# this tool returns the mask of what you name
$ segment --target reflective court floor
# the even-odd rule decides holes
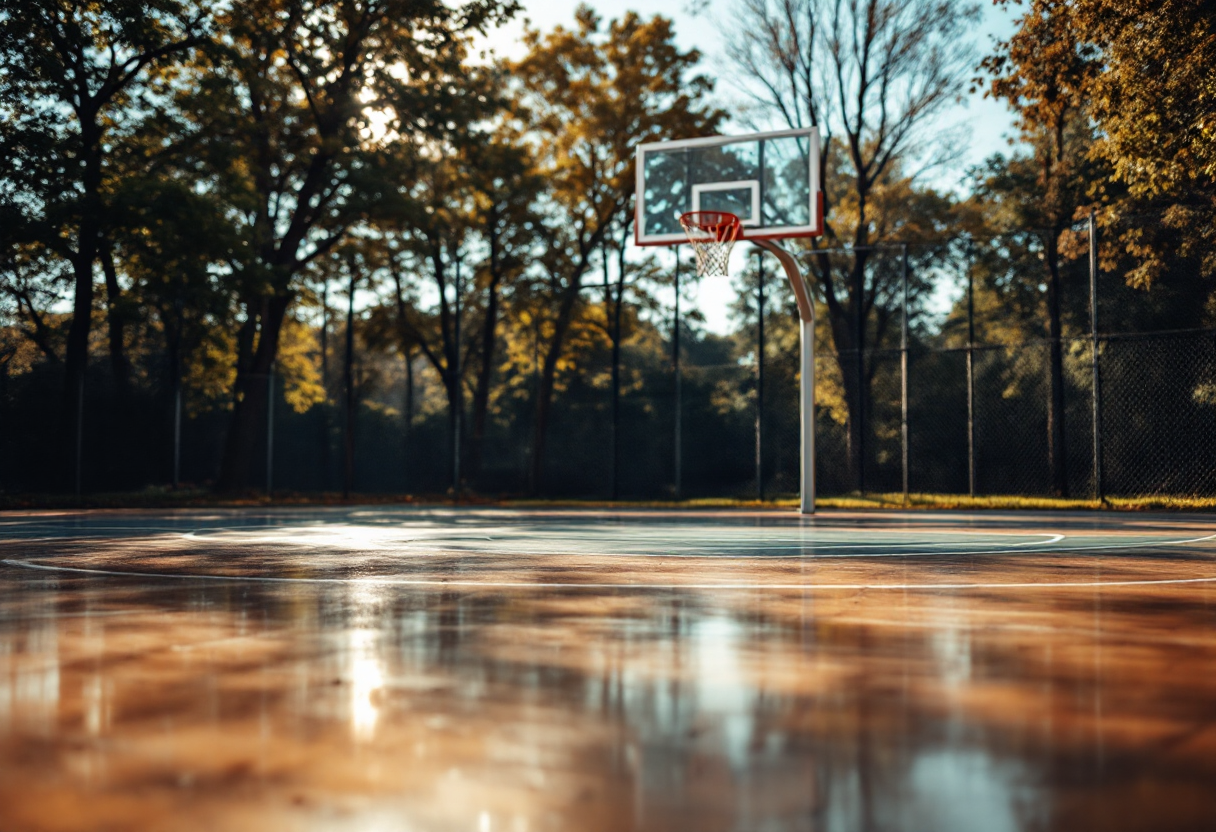
[[[0,514],[0,830],[408,830],[482,832],[689,830],[700,832],[1106,830],[1216,830],[1216,516],[1176,514],[894,513],[824,512],[806,521],[791,513],[374,508]]]

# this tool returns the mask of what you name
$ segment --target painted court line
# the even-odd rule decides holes
[[[898,558],[944,556],[960,557],[1032,553],[1037,554],[1060,554],[1080,552],[1114,551],[1207,542],[1216,539],[1216,534],[1193,538],[1126,542],[1117,544],[1047,548],[1065,539],[1063,534],[1050,533],[1053,539],[1036,544],[1011,544],[1001,549],[940,551],[904,551],[835,556],[839,558]],[[527,546],[531,551],[511,551],[512,545],[504,546],[505,552],[496,552],[479,549],[458,548],[446,549],[435,545],[438,541],[416,541],[420,544],[426,543],[449,555],[466,555],[472,553],[539,557],[556,554],[611,557],[680,558],[688,559],[725,558],[736,560],[773,560],[799,558],[804,555],[762,555],[730,554],[724,555],[684,554],[670,551],[654,553],[632,551],[616,552],[571,552],[568,547],[554,546],[561,541],[550,540],[547,547],[540,541],[516,540],[505,541],[516,546]],[[809,542],[794,546],[755,546],[779,551],[845,548],[850,544],[835,546],[819,545]],[[220,542],[229,544],[279,542],[280,538],[245,534],[242,538]],[[61,538],[13,539],[0,542],[18,544],[60,539],[82,542],[89,538]],[[322,546],[321,541],[293,537],[281,539],[302,545]],[[177,533],[177,537],[199,542],[205,542],[189,533]],[[380,546],[379,549],[402,548],[402,542],[397,542],[395,547]],[[1014,546],[1035,547],[1014,552]],[[122,538],[103,538],[109,543]],[[376,551],[374,544],[362,548]]]
[[[756,555],[734,554],[724,555],[682,554],[674,552],[649,553],[632,551],[618,552],[571,552],[568,547],[557,547],[558,541],[506,540],[501,552],[461,548],[442,549],[440,539],[398,542],[396,549],[412,542],[433,546],[445,554],[510,554],[514,556],[543,556],[557,554],[616,557],[720,558],[766,560],[803,557],[799,555]],[[904,558],[908,557],[1001,555],[1026,553],[1027,549],[1015,552],[1014,547],[1049,547],[1066,539],[1066,535],[1053,533],[1026,533],[1049,535],[1054,539],[1038,543],[1013,544],[997,549],[942,551],[901,551],[878,554],[843,555],[847,558]],[[1112,551],[1207,542],[1216,539],[1216,534],[1196,538],[1138,541],[1115,544],[1089,545],[1071,545],[1031,552],[1037,554],[1060,554],[1078,552]],[[866,544],[817,545],[812,541],[797,545],[781,546],[755,544],[756,548],[782,551],[830,549],[835,548],[860,548]],[[229,540],[229,543],[279,542],[276,538],[260,537],[249,535],[243,539]],[[300,545],[323,545],[319,542],[294,539],[290,541]],[[511,544],[528,547],[530,551],[511,551]],[[374,550],[376,546],[370,545],[365,549]],[[890,546],[898,544],[870,544]],[[714,547],[722,546],[715,542]]]
[[[236,576],[160,573],[57,566],[13,559],[2,559],[0,563],[36,570],[110,576],[185,580],[301,584],[362,585],[449,587],[496,589],[505,588],[568,589],[739,590],[775,590],[816,591],[986,589],[1036,588],[1087,588],[1173,585],[1216,583],[1216,577],[1114,581],[974,583],[777,584],[767,583],[715,583],[705,584],[523,582],[506,582],[432,579],[367,578],[296,578],[257,576]]]
[[[738,559],[771,559],[788,555],[738,554],[750,550],[797,552],[812,551],[888,549],[893,546],[936,547],[936,551],[904,551],[872,554],[864,556],[899,557],[925,556],[942,554],[965,555],[1003,554],[1016,548],[1039,548],[1051,546],[1067,539],[1062,533],[1029,532],[1005,535],[1011,537],[1041,537],[1046,539],[1004,544],[1002,548],[985,550],[940,551],[952,547],[971,545],[970,542],[930,541],[859,543],[832,541],[819,542],[812,540],[760,543],[753,541],[713,541],[714,551],[730,553],[708,555],[698,551],[704,544],[682,542],[680,536],[662,537],[630,536],[630,541],[679,547],[675,550],[648,552],[632,550],[571,553],[568,548],[570,532],[546,534],[539,539],[507,535],[500,537],[484,537],[441,535],[401,539],[358,541],[358,545],[346,547],[367,550],[415,550],[421,547],[459,553],[507,553],[514,555],[591,554],[608,557],[675,557],[684,558],[727,557]],[[332,541],[343,534],[340,529],[308,529],[323,532],[322,539],[311,535],[251,534],[243,530],[222,531],[214,536],[203,536],[196,532],[181,533],[179,537],[193,542],[232,545],[246,543],[275,543],[303,547],[331,545],[336,542],[348,545],[349,539]],[[453,542],[468,543],[481,541],[493,543],[493,547],[450,546]],[[961,534],[1002,536],[990,533],[957,532]],[[678,549],[692,550],[682,553]]]

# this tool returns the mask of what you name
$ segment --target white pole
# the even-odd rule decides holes
[[[814,463],[815,428],[814,389],[814,309],[811,297],[797,261],[788,251],[770,240],[751,240],[754,244],[774,254],[782,264],[796,298],[800,321],[800,440],[801,448],[800,471],[800,512],[805,515],[813,514],[815,506]]]
[[[815,398],[814,320],[800,320],[800,443],[801,447],[800,510],[803,515],[813,514],[815,510]]]

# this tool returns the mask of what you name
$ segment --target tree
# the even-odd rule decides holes
[[[416,351],[435,369],[447,394],[452,451],[472,462],[468,473],[476,475],[485,429],[504,284],[522,273],[527,260],[523,250],[534,236],[536,218],[532,208],[540,185],[528,147],[502,118],[506,106],[504,73],[499,65],[468,67],[461,78],[449,80],[442,104],[424,111],[414,123],[432,137],[426,144],[401,143],[385,158],[385,175],[401,187],[377,206],[372,218],[382,269],[391,277],[390,302],[373,315],[379,337],[392,330],[399,350],[407,358]],[[477,372],[473,395],[472,442],[467,452],[459,451],[465,379],[476,364]],[[437,300],[432,312],[418,304],[428,277]]]
[[[513,289],[524,277],[536,241],[539,222],[535,203],[543,187],[543,179],[538,175],[530,148],[509,133],[502,133],[484,143],[473,143],[465,150],[472,194],[470,223],[480,236],[485,252],[484,260],[476,270],[477,287],[484,295],[477,354],[478,370],[473,399],[472,430],[470,449],[470,475],[477,476],[481,472],[493,381],[498,359],[499,324],[502,313],[502,291]]]
[[[1216,57],[1216,8],[1210,0],[1073,0],[1067,17],[1077,40],[1091,45],[1100,54],[1087,87],[1090,116],[1098,123],[1100,137],[1094,152],[1113,167],[1113,179],[1127,186],[1130,198],[1116,206],[1114,220],[1121,214],[1139,215],[1150,209],[1161,218],[1160,222],[1127,221],[1122,244],[1141,261],[1127,277],[1133,285],[1149,286],[1180,258],[1195,258],[1206,276],[1216,275],[1216,90],[1212,80]],[[1029,7],[1027,19],[1039,11],[1037,2]]]
[[[232,229],[215,200],[198,192],[175,171],[167,171],[156,165],[148,175],[127,179],[112,196],[121,220],[113,235],[110,271],[121,272],[129,285],[124,297],[131,319],[141,322],[148,339],[163,343],[163,362],[153,360],[150,377],[166,381],[176,428],[189,409],[191,401],[209,408],[222,400],[232,381],[233,344],[228,334],[233,328],[234,311],[231,296],[214,266],[233,245]]]
[[[397,227],[383,235],[385,264],[391,276],[393,302],[400,349],[407,357],[415,346],[439,375],[447,400],[454,480],[460,467],[464,376],[468,370],[469,336],[462,328],[468,305],[469,281],[468,251],[471,221],[468,170],[451,158],[419,159],[405,213],[397,217]],[[424,273],[432,279],[438,300],[433,311],[424,310],[406,294],[408,284],[421,284]],[[453,481],[453,488],[458,489],[461,483]]]
[[[5,244],[36,242],[71,265],[72,314],[64,348],[65,385],[61,419],[64,435],[79,435],[74,426],[82,404],[94,299],[95,268],[100,262],[104,270],[110,328],[109,345],[117,379],[122,387],[127,376],[119,302],[120,289],[111,254],[108,194],[116,179],[110,163],[113,149],[154,104],[145,93],[149,75],[165,70],[204,37],[211,7],[178,0],[110,0],[89,4],[60,0],[34,0],[0,13],[0,149],[6,161],[4,196],[9,217]]]
[[[540,172],[549,186],[542,207],[546,214],[545,244],[535,296],[546,301],[540,324],[544,337],[533,428],[530,490],[541,488],[546,436],[558,371],[574,321],[586,308],[579,293],[610,228],[627,210],[635,190],[634,151],[637,144],[662,138],[705,135],[716,129],[724,114],[703,101],[713,88],[706,76],[690,76],[701,56],[696,51],[682,52],[675,46],[671,21],[658,16],[647,21],[632,12],[604,26],[589,6],[577,8],[574,28],[559,27],[547,35],[531,29],[524,35],[529,54],[512,68],[517,80],[517,116],[535,144]]]
[[[891,293],[880,284],[884,271],[867,269],[873,245],[910,238],[905,225],[918,219],[895,200],[882,207],[874,199],[878,189],[893,187],[917,190],[917,164],[924,170],[949,160],[951,151],[937,119],[962,93],[974,62],[967,40],[968,26],[977,18],[978,8],[965,0],[937,0],[928,3],[882,0],[740,0],[733,11],[727,54],[743,79],[742,90],[759,110],[795,128],[818,126],[823,139],[819,164],[825,192],[825,228],[818,249],[848,246],[852,254],[843,260],[822,252],[812,260],[817,293],[823,300],[839,360],[849,423],[849,456],[854,482],[864,490],[865,437],[863,424],[870,374],[864,357],[869,321],[879,299]],[[933,219],[948,222],[948,215],[939,214]]]
[[[1071,19],[1070,0],[1035,0],[1032,8],[1019,21],[1019,30],[980,65],[991,78],[990,95],[1007,100],[1018,116],[1017,125],[1032,154],[1035,187],[1021,190],[1026,196],[1015,215],[1018,227],[1040,229],[1047,276],[1046,306],[1049,344],[1048,455],[1053,490],[1057,496],[1068,496],[1061,305],[1061,237],[1073,223],[1081,206],[1086,203],[1096,176],[1088,157],[1094,141],[1084,103],[1097,67],[1095,50],[1078,39]],[[984,188],[990,193],[1019,190],[1008,186],[1025,177],[1025,161],[1014,159],[1005,176],[992,177]]]
[[[227,258],[243,318],[238,335],[234,412],[223,455],[219,487],[231,490],[247,484],[249,460],[267,407],[265,378],[275,364],[281,328],[310,262],[335,247],[389,190],[375,161],[395,144],[430,139],[417,123],[426,111],[441,111],[449,86],[462,75],[467,38],[515,11],[513,0],[474,0],[456,7],[437,0],[353,0],[341,3],[303,0],[237,0],[222,14],[220,30],[195,70],[193,86],[180,102],[192,122],[194,142],[208,175],[206,185],[223,200],[241,239]],[[385,118],[377,125],[371,115],[378,112]]]

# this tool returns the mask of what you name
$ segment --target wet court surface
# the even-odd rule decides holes
[[[345,509],[0,514],[0,830],[410,830],[482,832],[677,830],[752,832],[835,831],[1216,830],[1216,517],[1173,514],[823,513],[805,522],[792,513]]]

